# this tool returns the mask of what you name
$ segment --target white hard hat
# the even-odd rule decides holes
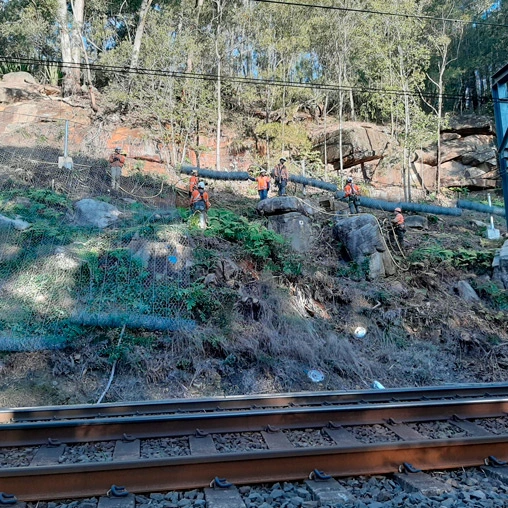
[[[394,212],[398,212],[401,213],[402,211],[400,207],[398,207],[394,209]]]
[[[200,189],[204,189],[205,187],[205,183],[202,181],[198,183],[198,188]]]

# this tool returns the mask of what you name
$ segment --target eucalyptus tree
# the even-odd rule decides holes
[[[253,27],[256,32],[253,40],[251,74],[255,77],[274,82],[264,87],[258,87],[258,97],[264,108],[264,125],[259,125],[256,129],[257,135],[264,138],[266,142],[268,164],[271,158],[270,147],[271,134],[279,130],[271,127],[273,111],[279,111],[277,121],[281,128],[280,135],[282,139],[281,150],[287,150],[285,131],[288,120],[288,113],[312,96],[308,90],[286,85],[292,82],[308,82],[312,81],[313,62],[316,58],[311,49],[309,19],[315,15],[315,9],[285,5],[279,6],[271,4],[258,4],[253,19]]]
[[[348,0],[332,4],[345,10],[323,10],[318,18],[314,18],[315,26],[312,27],[314,50],[319,58],[322,79],[327,83],[334,83],[338,86],[335,94],[339,120],[339,176],[342,186],[343,168],[343,124],[345,117],[345,98],[349,98],[349,108],[347,112],[351,120],[355,119],[355,104],[353,92],[353,87],[357,84],[358,64],[362,57],[363,47],[361,37],[363,30],[362,14],[349,9],[361,9],[364,4]],[[328,92],[325,98],[325,120],[328,106]],[[325,165],[327,157],[325,153]]]
[[[422,117],[422,105],[418,96],[418,89],[422,88],[425,80],[431,54],[428,41],[425,36],[426,28],[425,8],[431,0],[394,0],[390,8],[391,15],[372,14],[365,18],[369,25],[365,29],[365,40],[368,57],[362,70],[364,86],[371,89],[364,96],[363,110],[370,113],[371,117],[390,122],[393,134],[397,137],[403,148],[403,155],[401,161],[402,178],[404,185],[404,198],[411,201],[412,168],[410,160],[425,121]],[[370,0],[370,11],[386,11],[386,4],[378,0]]]
[[[427,74],[428,81],[431,86],[429,88],[435,90],[437,96],[435,100],[423,98],[435,115],[435,134],[437,158],[435,186],[436,192],[440,192],[441,182],[441,163],[442,159],[441,148],[441,131],[443,124],[443,97],[445,93],[445,73],[450,64],[457,60],[463,35],[464,25],[463,21],[467,21],[467,14],[463,8],[459,8],[455,0],[440,0],[430,7],[429,12],[437,18],[429,21],[427,31],[429,43],[433,54],[431,61],[434,65]],[[449,21],[453,19],[458,21]]]
[[[35,2],[28,0],[3,0],[0,4],[0,45],[3,57],[13,59],[32,59],[37,61],[54,60],[59,59],[59,43],[57,35],[54,29],[57,4],[56,0],[42,0]],[[42,63],[41,65],[34,64],[4,63],[0,68],[4,73],[13,70],[26,69],[31,72],[40,73],[39,77],[44,79],[49,68]]]

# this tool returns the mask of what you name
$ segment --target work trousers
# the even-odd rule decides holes
[[[349,196],[348,199],[348,203],[351,215],[357,213],[355,214],[361,213],[360,206],[360,200],[359,196]]]
[[[120,182],[121,172],[122,168],[118,166],[111,166],[110,168],[111,182],[111,186],[112,190],[119,190],[120,186]]]
[[[278,186],[278,196],[286,196],[286,194],[287,180],[282,180],[277,184]]]

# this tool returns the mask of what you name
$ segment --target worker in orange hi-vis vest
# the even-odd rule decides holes
[[[199,225],[201,229],[206,229],[207,225],[207,212],[211,206],[209,199],[208,194],[205,190],[205,183],[202,181],[200,181],[197,186],[197,187],[192,193],[190,200],[190,208],[193,213],[199,212]]]
[[[190,206],[192,211],[206,211],[210,208],[211,204],[210,203],[208,194],[205,190],[205,183],[202,181],[198,183],[197,190],[196,188],[192,193],[190,201]]]
[[[193,192],[193,191],[197,189],[199,180],[198,177],[198,170],[192,170],[190,179],[189,184],[189,197],[191,197]]]
[[[267,174],[267,172],[265,169],[261,169],[259,176],[255,178],[249,177],[249,180],[257,182],[258,192],[260,200],[263,200],[267,198],[270,187],[270,178]]]
[[[404,238],[406,230],[405,225],[405,220],[400,207],[394,208],[394,217],[391,221],[396,235],[398,243],[401,249],[404,247]]]
[[[360,196],[361,192],[359,187],[353,183],[353,179],[348,176],[346,185],[344,188],[345,196],[343,197],[347,198],[350,211],[351,214],[357,213],[361,213],[360,206]]]

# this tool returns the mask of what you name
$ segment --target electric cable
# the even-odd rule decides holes
[[[508,28],[507,24],[490,23],[482,21],[464,20],[453,18],[438,17],[424,14],[414,14],[383,11],[335,6],[329,6],[317,4],[310,4],[293,2],[285,0],[252,0],[256,2],[296,7],[302,7],[329,10],[334,10],[346,12],[350,12],[388,16],[442,21],[465,24],[470,24],[474,26],[487,26],[499,28]]]
[[[428,99],[441,99],[457,100],[462,99],[464,95],[456,94],[440,94],[428,92],[361,86],[351,86],[314,82],[300,82],[275,79],[255,78],[207,73],[196,73],[180,71],[171,71],[163,69],[143,68],[137,67],[132,69],[125,66],[117,66],[89,63],[90,69],[97,71],[106,71],[111,73],[141,75],[156,77],[165,77],[177,79],[196,79],[216,82],[220,80],[240,84],[245,84],[257,86],[281,86],[290,88],[315,89],[330,91],[338,91],[364,93],[376,93],[400,97],[424,97]],[[0,62],[24,64],[55,64],[67,68],[84,68],[84,64],[51,60],[24,58],[12,58],[0,56]],[[484,103],[506,102],[502,99],[495,99],[490,96],[482,96],[477,99]]]

